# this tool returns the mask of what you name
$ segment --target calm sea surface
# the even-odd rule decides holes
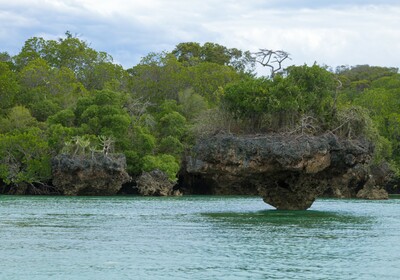
[[[0,196],[0,279],[209,279],[400,279],[400,199],[375,201],[318,199],[309,211],[276,211],[256,197],[187,196],[183,197],[146,198],[140,197],[56,197],[34,196]]]

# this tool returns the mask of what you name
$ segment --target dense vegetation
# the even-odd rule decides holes
[[[375,141],[377,149],[376,160],[387,160],[395,169],[400,163],[400,76],[398,69],[367,66],[341,67],[333,71],[317,65],[291,66],[269,77],[258,77],[254,72],[255,58],[249,53],[212,43],[180,43],[170,52],[150,53],[137,65],[127,70],[115,63],[110,55],[93,49],[85,42],[67,32],[65,37],[58,40],[47,40],[35,37],[27,40],[19,53],[12,57],[6,53],[0,53],[0,182],[17,188],[23,184],[48,184],[51,178],[50,162],[52,157],[61,153],[86,155],[106,147],[111,151],[126,154],[129,175],[136,176],[142,172],[158,168],[166,172],[175,181],[184,151],[193,143],[194,139],[220,131],[239,133],[255,133],[274,132],[294,134],[305,133],[317,134],[329,130],[342,137],[354,138],[363,135]]]

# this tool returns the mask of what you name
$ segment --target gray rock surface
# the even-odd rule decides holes
[[[231,135],[216,135],[207,139],[200,140],[194,147],[185,162],[182,174],[186,182],[193,183],[194,178],[212,185],[211,193],[218,194],[230,194],[232,189],[252,190],[256,189],[258,194],[262,196],[265,202],[279,209],[308,209],[316,198],[337,182],[342,183],[341,178],[347,174],[352,174],[352,169],[366,169],[374,148],[366,141],[344,140],[338,139],[333,133],[319,136],[298,135],[294,136],[276,135],[235,136]]]
[[[357,198],[373,200],[377,200],[388,199],[389,197],[387,191],[381,187],[377,185],[375,179],[371,176],[364,186],[357,194]]]
[[[114,195],[121,189],[122,185],[130,180],[130,177],[126,171],[126,160],[124,155],[116,154],[106,156],[100,152],[93,155],[75,156],[64,154],[53,157],[52,164],[53,184],[63,195]]]
[[[176,184],[169,180],[167,175],[163,172],[159,170],[154,170],[149,172],[144,172],[140,175],[136,181],[137,185],[138,193],[144,196],[161,196],[180,195],[180,193],[177,189],[175,192],[173,188]]]

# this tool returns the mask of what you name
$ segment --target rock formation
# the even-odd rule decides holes
[[[388,199],[389,197],[387,191],[377,185],[375,180],[371,174],[369,179],[366,183],[361,190],[359,190],[357,194],[357,198],[367,199],[374,200]]]
[[[335,183],[339,184],[347,180],[347,184],[351,179],[342,179],[356,172],[362,177],[373,152],[373,148],[369,142],[339,139],[334,135],[330,133],[319,136],[297,135],[298,136],[272,135],[246,136],[218,135],[198,141],[185,161],[182,174],[182,178],[186,184],[199,185],[206,183],[210,189],[209,193],[216,194],[231,194],[233,190],[249,190],[262,196],[265,202],[279,209],[306,209],[310,207],[316,198],[322,194]],[[365,178],[361,178],[365,183]]]
[[[136,187],[140,195],[147,196],[163,196],[178,195],[182,195],[178,190],[174,190],[175,183],[171,182],[168,177],[165,173],[159,170],[154,170],[150,172],[144,172],[140,175],[136,181],[137,185]]]
[[[399,194],[400,192],[400,179],[398,175],[396,175],[396,174],[387,162],[383,162],[379,164],[371,166],[371,174],[376,183],[377,186],[382,187],[389,193],[392,194]]]
[[[100,153],[82,156],[74,156],[63,154],[56,156],[52,161],[53,184],[63,195],[115,195],[121,188],[123,183],[128,182],[130,178],[126,171],[126,161],[125,156],[119,154],[107,155]]]

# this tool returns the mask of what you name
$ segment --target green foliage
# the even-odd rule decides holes
[[[177,58],[179,62],[185,62],[189,65],[192,65],[197,64],[200,62],[201,54],[201,46],[199,43],[195,42],[188,42],[186,43],[182,43],[178,44],[172,52]]]
[[[47,117],[61,109],[75,106],[77,98],[87,94],[86,90],[80,82],[76,78],[73,72],[69,69],[64,67],[60,68],[53,68],[43,59],[39,58],[29,62],[19,73],[19,78],[21,86],[21,92],[18,96],[17,101],[31,109],[34,116],[38,118],[38,120],[45,121]]]
[[[172,135],[179,139],[182,139],[185,134],[187,130],[186,125],[186,118],[183,116],[178,112],[174,111],[175,112],[167,113],[159,119],[159,127],[158,131],[162,137],[170,136]]]
[[[125,149],[129,141],[127,138],[131,123],[131,119],[128,113],[123,107],[125,99],[125,95],[124,94],[107,90],[100,91],[96,91],[92,96],[79,99],[75,112],[76,120],[80,125],[82,133],[87,134],[111,136],[116,139],[116,145],[118,149]]]
[[[185,89],[187,90],[180,91],[178,94],[178,102],[181,106],[180,110],[187,120],[192,120],[199,115],[199,114],[207,109],[207,103],[204,98],[200,95],[196,93],[195,93],[193,89]]]
[[[336,86],[333,74],[318,65],[315,64],[311,67],[306,65],[300,66],[292,66],[287,69],[288,74],[287,78],[292,86],[298,88],[299,92],[297,96],[297,101],[299,105],[299,109],[301,113],[311,113],[317,117],[321,117],[331,110],[333,93]]]
[[[158,169],[166,173],[171,181],[175,181],[177,180],[176,176],[180,168],[179,160],[178,162],[172,155],[164,154],[160,154],[156,156],[150,155],[148,155],[143,158],[143,171],[151,171],[157,169]]]
[[[10,68],[9,64],[6,62],[0,61],[0,114],[3,114],[5,110],[15,105],[16,96],[19,90],[19,86],[16,75]]]
[[[61,110],[60,106],[54,102],[48,99],[47,99],[40,102],[32,104],[30,107],[31,112],[32,110],[32,115],[39,121],[44,122],[51,116],[52,116]]]
[[[60,124],[65,127],[71,127],[74,125],[75,119],[75,115],[72,109],[68,108],[70,109],[65,109],[58,112],[49,117],[47,121],[48,121],[49,124]]]
[[[235,83],[229,84],[225,89],[223,97],[223,105],[228,111],[232,113],[235,118],[242,119],[249,119],[253,130],[259,129],[264,112],[266,112],[274,106],[278,102],[272,94],[268,91],[270,81],[264,78],[248,78]]]
[[[124,153],[126,158],[127,168],[127,172],[132,175],[140,175],[143,169],[143,162],[142,158],[138,152],[131,150],[125,150]]]
[[[152,153],[156,146],[156,139],[145,127],[135,126],[133,132],[134,130],[133,144],[132,142],[133,146],[139,155],[144,156],[145,154],[149,154]]]
[[[178,160],[180,160],[184,149],[184,145],[181,143],[179,139],[173,136],[170,135],[165,138],[162,138],[159,145],[158,149],[159,153],[164,154],[168,154],[172,155]]]
[[[91,135],[87,135],[79,136],[81,135],[78,135],[71,137],[70,141],[66,141],[64,147],[63,152],[69,154],[73,156],[86,156],[88,155],[90,150],[96,150],[97,142],[93,143],[93,139],[97,139],[93,136]]]
[[[337,114],[335,116],[333,132],[343,137],[353,139],[357,138],[361,136],[365,136],[372,140],[376,139],[379,135],[373,122],[369,115],[368,110],[360,106],[354,106],[346,106],[338,108]]]
[[[47,71],[58,73],[54,77],[58,82],[52,83],[53,91],[64,92],[62,91],[77,92],[84,90],[103,89],[113,81],[119,79],[121,84],[127,84],[126,79],[121,78],[127,76],[120,66],[112,64],[112,57],[104,52],[99,52],[89,47],[89,44],[67,31],[64,38],[60,38],[57,40],[48,40],[38,37],[34,37],[27,40],[20,53],[14,57],[15,65],[18,70],[22,70],[35,61],[42,60],[48,65]],[[51,82],[47,75],[42,78],[42,82]],[[67,81],[73,77],[77,81],[73,83]],[[66,82],[71,85],[66,87],[61,83]],[[70,103],[73,100],[67,96]],[[40,81],[40,79],[34,78],[35,80]]]
[[[341,76],[347,78],[347,80],[351,82],[356,81],[373,81],[383,77],[392,76],[398,74],[398,68],[393,68],[383,67],[364,65],[356,65],[358,66],[349,67],[343,66],[336,69],[336,73]]]
[[[400,103],[398,91],[400,87],[400,76],[397,68],[376,67],[367,65],[360,65],[362,66],[348,67],[341,69],[337,72],[342,83],[342,89],[338,99],[341,104],[352,104],[366,108],[375,128],[376,136],[374,139],[376,152],[375,157],[375,161],[385,160],[391,162],[392,166],[399,166],[400,158],[400,139],[398,131],[398,116],[400,113]]]
[[[165,53],[158,56],[154,54],[142,63],[128,70],[132,75],[131,86],[131,90],[140,97],[148,99],[154,103],[160,104],[166,99],[172,99],[177,101],[179,99],[178,94],[190,88],[197,94],[201,96],[210,104],[217,105],[218,101],[215,94],[219,87],[224,86],[228,83],[240,79],[240,74],[231,67],[211,62],[204,62],[196,64],[191,67],[185,67],[185,63],[178,61],[176,57]]]
[[[21,183],[32,183],[45,182],[50,179],[51,174],[50,157],[48,144],[42,131],[37,128],[32,128],[23,132],[19,131],[16,131],[12,133],[0,134],[0,178],[7,184],[13,184],[17,185]]]
[[[333,75],[326,70],[316,65],[310,67],[305,65],[303,66],[292,66],[287,69],[287,76],[275,75],[273,80],[262,78],[255,78],[249,77],[238,82],[230,84],[224,88],[223,105],[237,119],[247,120],[246,125],[251,127],[253,132],[260,131],[263,119],[269,119],[269,130],[278,130],[289,128],[297,123],[302,116],[310,116],[316,119],[321,123],[328,123],[333,111],[333,99],[335,84]]]
[[[242,72],[247,71],[251,72],[254,68],[254,60],[250,54],[250,52],[242,52],[241,50],[234,48],[229,49],[226,47],[215,43],[207,42],[202,46],[198,43],[194,42],[179,43],[172,52],[173,56],[174,54],[180,63],[181,62],[187,66],[192,66],[197,65],[201,63],[208,62],[221,65],[229,66],[233,67],[237,71]]]
[[[368,109],[371,117],[381,136],[385,139],[383,142],[387,148],[389,142],[391,145],[391,149],[385,148],[392,151],[391,155],[381,156],[387,160],[391,158],[400,161],[400,133],[399,129],[400,103],[400,98],[399,88],[397,87],[399,79],[399,74],[387,76],[372,81],[370,88],[365,90],[354,99],[353,103]],[[383,147],[380,151],[384,151]]]
[[[29,130],[30,128],[39,126],[39,124],[35,118],[33,117],[28,109],[22,106],[16,106],[11,108],[9,112],[5,118],[0,119],[0,132],[5,133],[14,131],[18,131],[23,132],[21,131]]]
[[[78,130],[76,128],[70,127],[66,127],[61,124],[57,123],[50,125],[47,131],[48,137],[48,142],[49,146],[53,152],[57,154],[60,153],[65,147],[65,143],[66,143],[74,136],[78,134]]]
[[[205,98],[205,99],[209,105],[214,106],[219,104],[219,100],[216,94],[219,88],[224,86],[231,82],[237,81],[242,77],[235,70],[230,67],[214,63],[209,62],[205,62],[192,67],[187,68],[185,75],[186,76],[187,84],[185,88],[192,88],[196,93]]]

